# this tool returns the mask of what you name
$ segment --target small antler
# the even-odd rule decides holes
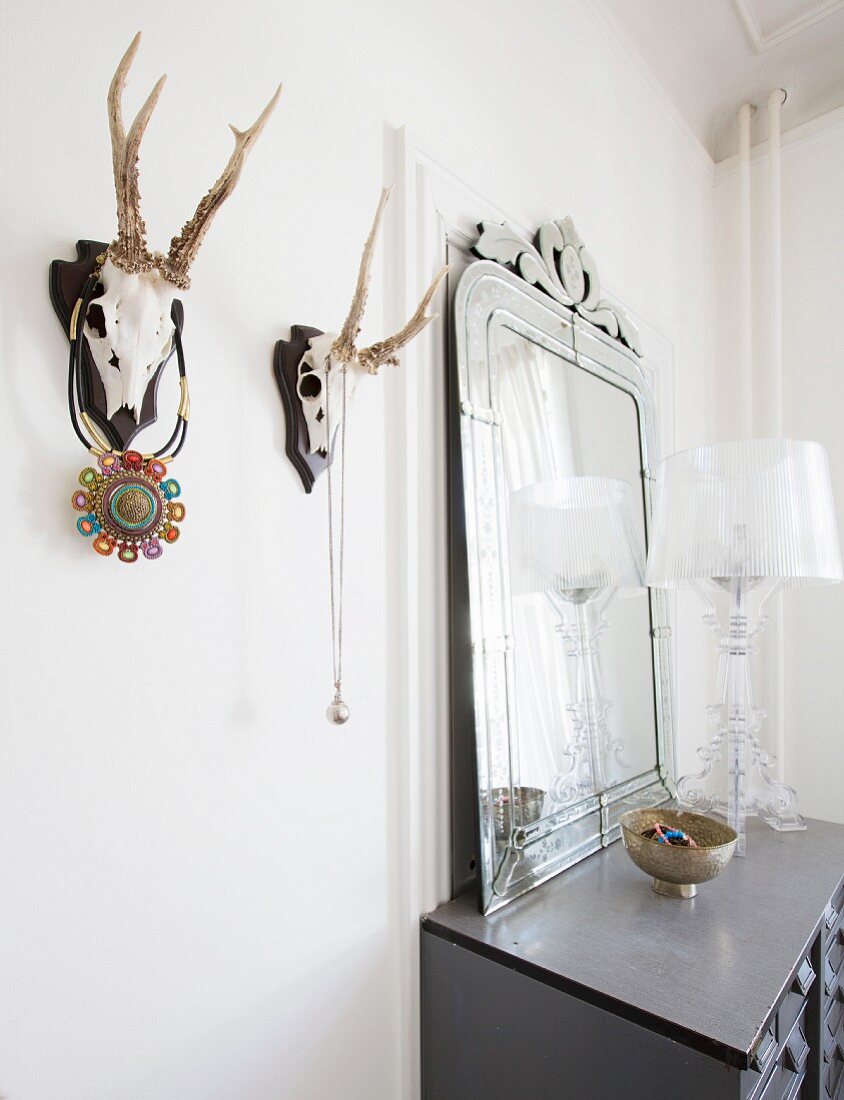
[[[183,227],[180,234],[172,239],[167,257],[158,257],[158,265],[164,277],[182,289],[187,289],[190,284],[188,273],[211,223],[219,208],[232,192],[238,181],[247,156],[277,104],[282,88],[281,84],[251,127],[243,132],[230,124],[235,140],[235,148],[222,174],[206,195],[201,200],[193,216]]]
[[[360,263],[355,291],[349,313],[337,338],[332,347],[332,354],[340,363],[347,363],[353,360],[357,354],[356,343],[368,296],[371,266],[376,242],[384,210],[392,192],[392,186],[382,190],[371,228],[365,243]]]
[[[141,214],[137,164],[140,145],[144,132],[162,91],[166,76],[161,77],[136,116],[127,136],[124,128],[122,114],[122,96],[128,74],[140,43],[141,34],[138,32],[118,65],[110,85],[107,100],[112,148],[113,170],[117,202],[118,236],[109,248],[109,255],[114,264],[130,274],[153,269],[155,262],[147,247],[145,223]]]
[[[370,374],[375,374],[380,366],[385,363],[398,364],[397,352],[435,319],[436,315],[426,316],[427,309],[438,287],[448,270],[447,266],[442,269],[429,287],[411,319],[400,332],[358,352],[356,343],[368,296],[371,267],[378,233],[386,205],[393,189],[389,187],[382,190],[371,228],[363,249],[355,291],[349,313],[338,337],[332,346],[332,354],[340,363],[348,363],[357,358]]]
[[[385,364],[398,365],[397,353],[439,315],[435,314],[428,315],[427,310],[439,286],[450,268],[447,264],[439,271],[425,293],[416,310],[405,326],[397,333],[358,352],[358,361],[371,374],[376,374],[380,366]]]

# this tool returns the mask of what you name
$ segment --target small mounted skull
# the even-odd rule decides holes
[[[341,388],[338,381],[341,370],[346,370],[346,398],[350,400],[361,377],[366,374],[376,374],[382,364],[398,365],[398,352],[438,316],[427,312],[434,295],[448,270],[447,266],[440,270],[428,288],[412,317],[400,331],[370,346],[358,349],[356,344],[369,290],[370,273],[376,240],[385,207],[391,192],[390,187],[382,192],[371,229],[363,250],[353,302],[340,334],[326,333],[312,338],[299,364],[296,388],[307,426],[310,453],[328,454],[330,446],[329,434],[339,425],[341,412]]]
[[[339,424],[341,395],[339,386],[332,389],[328,386],[327,372],[336,334],[326,333],[310,340],[309,350],[305,352],[298,369],[297,393],[301,402],[307,426],[310,452],[328,453],[328,426]],[[347,399],[353,394],[356,385],[357,372],[353,369],[347,377]],[[326,401],[326,390],[328,390],[328,401]]]
[[[147,249],[145,224],[140,211],[137,164],[141,140],[161,93],[166,77],[161,76],[126,133],[123,122],[121,101],[126,79],[141,40],[138,32],[119,64],[109,87],[108,108],[119,232],[107,251],[99,276],[103,293],[91,301],[82,327],[105,390],[108,419],[124,406],[131,410],[137,424],[148,383],[173,349],[174,327],[171,314],[175,294],[190,287],[189,269],[219,207],[235,188],[245,159],[279,100],[280,86],[250,129],[242,132],[232,126],[236,146],[221,176],[200,202],[193,216],[172,240],[167,255]]]

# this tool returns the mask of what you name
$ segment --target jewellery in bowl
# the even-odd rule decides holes
[[[653,826],[644,830],[641,835],[647,839],[654,840],[659,843],[679,847],[698,848],[697,842],[685,831],[657,822]]]

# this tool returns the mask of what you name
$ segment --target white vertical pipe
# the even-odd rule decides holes
[[[766,434],[782,437],[784,424],[783,393],[783,303],[782,280],[782,205],[781,182],[781,109],[786,97],[786,91],[777,87],[768,96],[769,156],[770,313],[770,342],[769,407]],[[772,632],[774,715],[773,731],[774,753],[777,759],[777,774],[781,780],[786,775],[785,696],[785,625],[782,619],[785,609],[780,597],[779,615],[774,619]]]
[[[752,266],[750,144],[750,123],[756,108],[751,103],[744,103],[738,112],[739,138],[740,221],[739,226],[739,292],[740,316],[738,330],[738,361],[739,391],[738,396],[741,420],[741,435],[749,438],[752,434],[753,420],[752,413],[753,383],[752,312]]]
[[[782,328],[783,301],[782,290],[782,209],[781,186],[781,109],[786,97],[785,91],[778,88],[771,92],[768,99],[769,146],[770,270],[770,365],[769,384],[770,402],[766,432],[772,436],[781,436],[783,431],[783,383]]]

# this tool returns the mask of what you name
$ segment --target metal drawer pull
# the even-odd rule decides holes
[[[830,1062],[835,1055],[836,1049],[840,1049],[841,1044],[841,1040],[836,1032],[831,1031],[828,1024],[824,1029],[823,1040],[823,1058],[826,1063]]]
[[[786,1055],[787,1063],[793,1071],[799,1073],[807,1060],[809,1053],[809,1047],[805,1037],[799,1025],[795,1030],[788,1042],[786,1049]]]
[[[803,962],[798,970],[791,987],[791,991],[805,996],[815,980],[815,972],[808,958],[803,960]]]
[[[839,981],[839,977],[828,958],[825,964],[824,991],[828,997],[833,997],[837,993]]]
[[[751,1063],[751,1068],[763,1074],[777,1049],[777,1043],[772,1029],[769,1029],[762,1038],[753,1056]]]

